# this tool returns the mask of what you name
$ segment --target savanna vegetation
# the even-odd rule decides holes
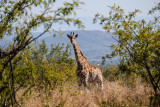
[[[154,100],[154,105],[159,105],[160,103],[160,26],[159,15],[154,17],[153,21],[146,22],[143,18],[143,20],[135,21],[136,14],[141,11],[140,10],[136,10],[125,15],[125,11],[118,6],[115,5],[111,7],[110,6],[111,10],[109,14],[109,17],[106,17],[103,15],[96,14],[94,21],[95,22],[100,19],[100,24],[102,25],[104,29],[108,31],[108,32],[113,31],[113,37],[117,42],[117,44],[111,46],[112,48],[112,54],[108,54],[107,53],[106,58],[110,58],[116,56],[117,54],[120,58],[120,64],[119,64],[121,71],[131,73],[135,72],[134,73],[141,78],[151,85],[154,91],[154,96],[152,96],[151,100]],[[149,12],[149,14],[154,14],[157,10],[159,14],[160,8],[160,2],[158,5],[153,8]],[[105,60],[105,57],[102,58]]]
[[[154,21],[146,22],[145,20],[135,21],[136,14],[139,10],[125,14],[124,10],[115,5],[109,8],[111,9],[109,18],[99,14],[95,15],[94,21],[95,23],[98,19],[105,30],[113,32],[113,37],[118,43],[112,46],[112,54],[108,54],[102,58],[104,60],[101,66],[104,78],[104,93],[98,90],[94,84],[81,90],[80,91],[77,82],[76,72],[77,67],[74,59],[70,59],[70,55],[72,54],[70,45],[65,46],[64,44],[54,44],[49,47],[46,45],[45,41],[38,43],[36,40],[47,32],[53,33],[58,32],[53,29],[55,23],[64,24],[62,23],[71,24],[83,28],[84,26],[80,20],[68,17],[71,15],[75,14],[75,10],[79,5],[84,3],[74,0],[72,3],[65,1],[63,7],[51,8],[57,2],[54,0],[15,0],[17,1],[9,0],[0,0],[0,40],[7,36],[13,36],[13,41],[5,47],[0,47],[0,106],[14,106],[33,107],[37,106],[52,107],[88,106],[92,107],[99,106],[105,107],[110,106],[127,106],[131,107],[140,106],[159,106],[160,92],[160,31],[159,16],[156,16]],[[106,66],[104,61],[108,58],[111,58],[117,55],[120,59],[119,64],[111,66]],[[32,31],[36,31],[39,26],[43,26],[44,30],[36,37],[32,35]],[[148,14],[153,14],[160,9],[158,3]],[[42,10],[37,14],[32,10],[40,7]]]
[[[31,44],[45,33],[48,32],[52,33],[53,32],[57,32],[52,28],[56,23],[63,24],[72,24],[76,25],[81,28],[83,27],[82,22],[77,19],[69,18],[70,15],[75,14],[75,9],[83,2],[76,1],[74,0],[70,3],[65,1],[61,7],[52,8],[52,6],[56,4],[56,0],[15,0],[17,1],[9,0],[0,0],[0,38],[2,39],[5,37],[9,36],[13,37],[13,41],[5,47],[0,47],[0,106],[20,105],[16,97],[18,90],[24,89],[22,96],[25,96],[29,91],[37,86],[40,88],[41,87],[46,89],[50,87],[54,88],[58,84],[63,84],[63,82],[68,81],[68,78],[72,78],[74,72],[70,74],[66,72],[72,72],[75,66],[73,60],[68,58],[69,54],[68,45],[66,50],[63,50],[63,46],[59,45],[55,46],[52,46],[50,52],[45,46],[45,44],[32,46]],[[43,31],[38,35],[36,37],[32,35],[32,32],[36,30],[39,26],[43,27]],[[50,72],[54,70],[57,71],[56,78],[54,73]],[[67,73],[64,76],[63,73]],[[37,9],[38,11],[33,11]],[[47,75],[46,73],[47,70]]]

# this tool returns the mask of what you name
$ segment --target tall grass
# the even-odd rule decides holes
[[[23,103],[23,107],[68,107],[109,107],[107,106],[116,107],[120,106],[127,107],[147,106],[151,105],[150,104],[150,100],[149,99],[152,93],[151,88],[149,85],[145,84],[139,84],[135,87],[134,88],[122,85],[121,86],[121,81],[113,81],[115,82],[104,81],[104,93],[103,93],[94,86],[80,90],[79,89],[79,88],[75,86],[76,87],[67,88],[62,91],[58,90],[58,89],[48,92],[43,92],[45,91],[39,92],[35,90],[28,96],[24,104]]]
[[[68,83],[62,86],[58,87],[57,87],[53,90],[48,91],[32,89],[30,92],[23,101],[19,99],[19,101],[22,105],[24,107],[137,107],[142,106],[142,107],[146,106],[150,106],[150,99],[153,93],[152,87],[147,83],[143,82],[143,80],[136,75],[131,73],[130,74],[124,73],[121,72],[118,68],[114,66],[109,66],[111,67],[106,67],[103,69],[104,83],[104,93],[100,90],[93,84],[90,86],[86,88],[82,87],[81,91],[76,83],[70,84],[72,83]],[[23,88],[22,90],[18,92],[17,97],[20,96],[23,91]]]

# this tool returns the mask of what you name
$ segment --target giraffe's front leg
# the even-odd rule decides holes
[[[83,82],[83,77],[81,72],[78,72],[77,75],[77,77],[79,89],[81,89]]]
[[[85,75],[84,82],[84,86],[87,87],[88,85],[88,79],[89,79],[88,75]]]
[[[83,82],[81,78],[80,79],[79,77],[78,82],[79,89],[81,89],[82,85]]]

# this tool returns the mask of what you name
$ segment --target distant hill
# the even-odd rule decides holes
[[[69,39],[68,40],[67,34],[70,34],[70,32],[74,32],[79,35],[77,39],[76,37],[76,40],[85,57],[93,64],[97,64],[102,62],[102,56],[105,56],[106,53],[110,53],[111,52],[110,48],[111,44],[114,44],[115,42],[112,37],[110,33],[105,32],[96,30],[89,31],[85,30],[77,30],[73,31],[64,31],[64,34],[62,36],[58,36],[58,35],[55,37],[51,36],[54,34],[50,35],[51,34],[45,34],[41,39],[40,37],[39,41],[44,40],[45,40],[48,46],[51,44],[64,43],[65,45],[69,43],[72,46]],[[115,59],[114,58],[113,63],[117,63],[117,59]],[[72,56],[73,58],[74,56],[74,51]],[[39,34],[37,33],[38,34],[33,34],[35,35]],[[110,63],[110,61],[107,62]]]
[[[89,31],[85,30],[75,30],[71,32],[74,32],[79,35],[76,39],[77,42],[84,55],[88,60],[90,62],[93,64],[100,64],[102,60],[101,59],[103,55],[104,57],[106,53],[110,53],[111,52],[110,48],[111,44],[114,44],[115,42],[112,38],[110,33],[105,32],[96,30]],[[57,34],[55,38],[53,35],[55,34],[51,34],[47,33],[42,36],[42,37],[38,39],[39,42],[43,40],[45,40],[46,43],[48,47],[52,44],[64,43],[65,45],[69,43],[72,46],[69,39],[68,40],[67,34],[70,34],[71,31],[64,31],[64,34],[60,36],[58,35]],[[2,41],[1,39],[0,44],[1,46],[8,42],[12,40],[11,39],[10,37],[6,38]],[[33,35],[36,36],[41,33],[39,32],[34,32]],[[112,61],[114,62],[112,63],[117,63],[117,59],[116,59]],[[71,57],[74,58],[74,51],[73,54]],[[110,62],[111,61],[107,62],[110,63]]]

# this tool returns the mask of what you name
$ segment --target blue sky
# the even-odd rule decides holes
[[[94,17],[94,15],[98,12],[104,14],[108,13],[109,11],[108,5],[109,6],[113,6],[114,4],[118,5],[125,10],[130,11],[134,11],[132,10],[138,9],[142,11],[142,13],[138,15],[142,16],[146,16],[148,12],[151,8],[155,6],[155,2],[156,3],[160,0],[82,0],[84,1],[86,5],[81,6],[82,9],[79,9],[77,12],[77,16],[80,17]]]
[[[106,16],[108,15],[109,11],[110,10],[108,6],[113,6],[114,4],[118,5],[122,8],[127,12],[128,11],[135,11],[133,10],[137,9],[141,10],[141,14],[140,12],[137,16],[138,19],[143,19],[150,20],[152,17],[148,15],[148,11],[153,7],[154,7],[159,0],[79,0],[82,1],[86,4],[84,5],[79,5],[81,6],[77,9],[76,10],[77,15],[73,17],[78,18],[84,23],[84,25],[87,27],[83,30],[104,30],[101,28],[103,27],[98,24],[92,24],[93,20],[94,17],[96,13],[98,13],[102,14]],[[78,28],[73,26],[69,26],[69,27],[65,25],[56,25],[56,30],[63,30],[61,31],[68,30],[78,30]],[[63,1],[67,1],[65,0],[57,0],[56,5],[55,3],[54,8],[60,7],[62,5]],[[67,0],[68,2],[73,1],[71,0]]]

